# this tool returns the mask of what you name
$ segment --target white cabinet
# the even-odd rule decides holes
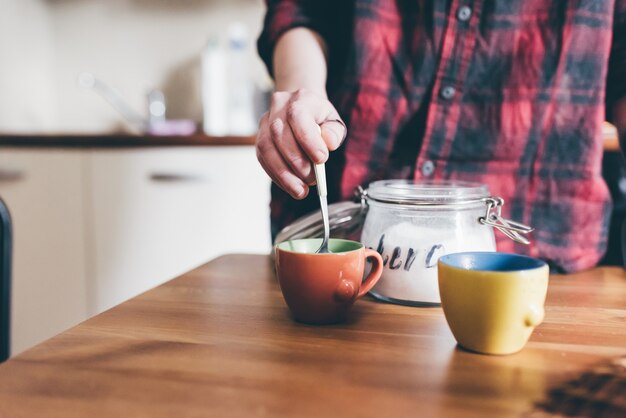
[[[222,147],[171,147],[120,149],[65,150],[0,148],[0,196],[6,201],[14,221],[14,258],[12,310],[12,355],[56,334],[89,317],[191,269],[223,253],[234,252],[268,253],[271,249],[269,225],[269,180],[260,167],[252,146],[226,146]]]
[[[91,180],[91,195],[94,254],[90,286],[90,307],[97,312],[107,309],[137,294],[187,271],[223,253],[232,252],[269,252],[271,247],[269,225],[269,181],[256,160],[253,147],[217,147],[191,148],[187,147],[126,150],[94,151],[90,154]]]
[[[12,355],[17,353],[74,325],[87,317],[87,307],[85,273],[86,248],[84,194],[84,155],[77,151],[31,150],[17,150],[0,148],[0,195],[7,205],[12,215],[14,242],[13,257],[12,306]]]

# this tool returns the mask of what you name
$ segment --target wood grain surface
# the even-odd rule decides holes
[[[620,152],[620,147],[619,143],[618,132],[616,128],[608,122],[604,122],[602,126],[603,140],[603,148],[605,152]]]
[[[499,417],[522,416],[533,410],[549,389],[610,358],[626,354],[626,274],[620,268],[603,268],[568,276],[551,276],[545,322],[537,328],[525,350],[511,356],[486,356],[458,350],[440,308],[413,308],[379,303],[367,298],[356,303],[350,322],[331,326],[309,326],[294,322],[288,314],[267,256],[229,255],[220,258],[95,317],[0,365],[0,417],[108,417],[207,416],[211,417],[254,416]]]

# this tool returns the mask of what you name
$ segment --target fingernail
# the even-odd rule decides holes
[[[295,197],[297,198],[301,198],[304,197],[305,191],[304,187],[302,185],[298,184],[294,184],[292,189]]]

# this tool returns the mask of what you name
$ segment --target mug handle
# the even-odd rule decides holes
[[[380,278],[382,274],[383,270],[383,262],[382,258],[380,254],[374,250],[366,248],[364,251],[364,258],[366,259],[373,258],[373,267],[366,279],[362,282],[360,290],[357,299],[363,296],[370,291]]]
[[[536,305],[530,305],[527,313],[525,317],[524,322],[527,327],[535,327],[539,325],[543,321],[545,314],[544,308]]]

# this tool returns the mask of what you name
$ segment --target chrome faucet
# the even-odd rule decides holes
[[[156,89],[152,89],[147,93],[148,105],[149,123],[152,125],[156,123],[163,122],[165,121],[166,107],[165,97],[162,91]]]
[[[165,99],[163,92],[157,89],[152,89],[147,93],[148,111],[148,118],[144,117],[133,109],[126,101],[119,92],[96,77],[91,73],[87,72],[83,72],[78,75],[78,85],[83,88],[93,91],[98,94],[123,116],[123,118],[133,126],[143,132],[149,131],[152,126],[165,121],[166,108]]]
[[[157,89],[151,88],[147,94],[147,116],[144,116],[135,111],[126,101],[119,92],[94,76],[93,74],[87,72],[79,73],[78,80],[78,85],[83,88],[94,91],[104,99],[116,110],[117,110],[130,125],[141,133],[145,134],[167,136],[186,136],[194,134],[197,130],[197,125],[195,121],[191,119],[166,119],[166,103],[164,93]]]

